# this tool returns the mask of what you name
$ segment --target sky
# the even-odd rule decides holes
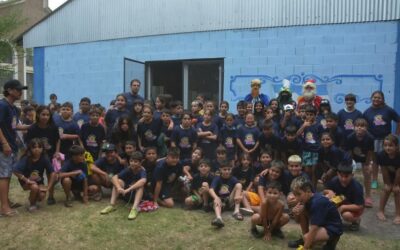
[[[49,5],[50,9],[54,10],[55,9],[61,5],[68,0],[49,0]]]

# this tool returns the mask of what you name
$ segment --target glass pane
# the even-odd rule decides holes
[[[33,73],[27,73],[26,76],[26,82],[28,87],[27,94],[27,98],[28,100],[32,100],[33,96]]]
[[[188,79],[189,86],[188,87],[188,99],[189,97],[188,103],[191,103],[196,98],[198,94],[202,94],[206,96],[207,99],[210,99],[216,102],[219,102],[220,91],[219,88],[219,82],[220,78],[219,73],[220,62],[208,62],[206,63],[192,63],[188,65],[189,74]]]
[[[152,100],[154,100],[160,94],[169,94],[173,96],[173,99],[182,101],[183,93],[183,83],[182,62],[156,62],[150,64],[151,70],[151,87],[150,91]]]
[[[1,94],[3,90],[3,85],[9,80],[13,79],[14,74],[13,71],[8,70],[0,69],[0,90]]]
[[[27,49],[26,50],[26,65],[29,66],[33,66],[33,49],[29,48]]]
[[[136,79],[140,80],[141,84],[140,91],[139,89],[139,94],[144,97],[144,92],[145,72],[145,64],[141,62],[136,61],[127,59],[125,59],[124,64],[124,80],[125,78],[124,87],[124,92],[129,92],[131,91],[130,84],[131,80]]]

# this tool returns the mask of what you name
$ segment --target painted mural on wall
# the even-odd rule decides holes
[[[282,81],[287,78],[290,82],[290,88],[293,94],[293,100],[297,100],[298,96],[300,96],[302,92],[302,84],[309,78],[315,79],[317,88],[317,95],[327,99],[330,101],[333,110],[337,111],[344,107],[344,96],[349,93],[355,94],[357,98],[357,108],[363,111],[371,105],[370,98],[371,93],[376,90],[382,90],[383,79],[383,75],[347,75],[321,76],[310,74],[301,73],[283,77],[264,75],[234,75],[230,77],[230,82],[231,102],[236,102],[240,100],[243,100],[250,90],[250,81],[256,78],[261,79],[261,93],[267,94],[270,99],[277,97],[280,90],[283,85]]]

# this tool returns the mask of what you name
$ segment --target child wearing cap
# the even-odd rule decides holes
[[[111,180],[113,185],[112,193],[110,203],[110,205],[103,209],[100,213],[104,215],[112,212],[116,210],[116,201],[118,196],[122,196],[122,198],[128,202],[133,200],[133,204],[127,219],[132,220],[136,218],[139,212],[138,207],[142,199],[147,176],[145,171],[141,163],[143,156],[141,152],[136,151],[130,156],[129,163],[129,167],[124,169],[118,174],[113,176]]]
[[[339,164],[337,172],[337,176],[335,177],[326,184],[323,193],[325,196],[332,200],[336,196],[342,196],[338,203],[336,204],[339,212],[344,221],[351,223],[349,230],[358,231],[361,219],[362,214],[364,209],[364,205],[363,188],[361,184],[353,178],[353,169],[351,164]]]
[[[287,104],[283,106],[284,114],[281,119],[280,122],[280,126],[281,130],[284,130],[286,127],[291,126],[295,126],[297,129],[301,127],[302,122],[295,114],[294,110],[294,106],[291,104]]]
[[[86,163],[84,154],[85,152],[84,148],[78,145],[73,145],[69,151],[71,158],[63,165],[59,174],[59,177],[66,196],[66,200],[63,204],[67,207],[72,207],[71,192],[79,199],[81,198],[81,192],[83,192],[83,196],[82,200],[84,204],[88,204],[88,178],[87,180],[88,172],[87,163]]]

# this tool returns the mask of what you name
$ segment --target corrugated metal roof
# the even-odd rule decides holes
[[[395,20],[400,19],[400,0],[394,0],[113,0],[71,0],[66,4],[35,26],[24,35],[24,47],[36,47],[114,39],[166,34],[233,29],[288,26],[379,21]]]

